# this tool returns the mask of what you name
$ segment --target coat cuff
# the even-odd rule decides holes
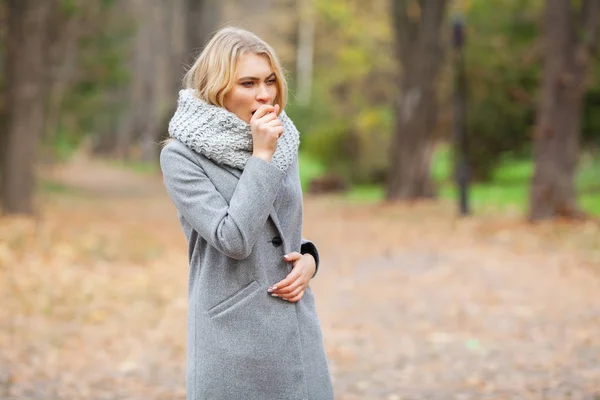
[[[300,253],[303,254],[309,254],[313,256],[315,260],[316,269],[314,274],[313,277],[317,274],[319,266],[319,255],[318,251],[316,247],[313,243],[309,241],[303,240],[301,247]]]

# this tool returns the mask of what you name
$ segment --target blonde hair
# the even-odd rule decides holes
[[[241,56],[248,53],[265,56],[269,59],[270,65],[276,77],[277,94],[274,103],[280,105],[280,109],[284,110],[287,100],[287,83],[279,60],[274,50],[265,42],[255,34],[243,29],[234,27],[225,27],[216,32],[206,45],[184,77],[184,86],[189,89],[196,89],[199,97],[207,103],[223,107],[225,95],[232,89],[235,82],[238,62]]]

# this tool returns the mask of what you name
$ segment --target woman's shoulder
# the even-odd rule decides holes
[[[183,143],[176,139],[171,137],[162,142],[162,146],[161,153],[164,152],[168,153],[174,151],[179,151],[188,148]]]
[[[161,161],[163,157],[183,157],[189,159],[198,161],[200,155],[196,152],[191,149],[180,141],[174,138],[169,138],[164,142],[160,153]]]
[[[191,163],[200,165],[199,155],[177,139],[168,139],[164,144],[160,152],[160,163],[163,168],[168,167],[171,165],[177,165],[180,169],[183,165]]]
[[[160,164],[163,171],[167,169],[178,171],[182,171],[188,169],[192,169],[196,171],[199,169],[205,171],[211,170],[215,168],[226,168],[218,164],[201,154],[191,149],[187,145],[176,139],[168,139],[161,150],[160,155]]]

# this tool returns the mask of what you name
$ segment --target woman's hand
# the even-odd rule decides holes
[[[313,277],[316,271],[316,263],[314,257],[309,254],[301,254],[297,252],[293,252],[284,256],[284,260],[288,261],[293,263],[293,268],[286,278],[272,286],[268,290],[274,297],[278,297],[291,302],[297,302],[302,298],[311,278]]]
[[[253,137],[253,155],[266,161],[270,162],[273,155],[277,147],[277,141],[283,133],[284,129],[281,122],[278,117],[280,107],[277,103],[275,106],[267,105],[261,105],[253,115],[250,121],[252,137]]]

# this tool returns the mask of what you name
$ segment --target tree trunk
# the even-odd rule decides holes
[[[185,17],[183,5],[185,0],[175,0],[168,2],[157,0],[130,0],[122,6],[128,8],[127,12],[137,16],[137,31],[130,44],[131,50],[130,69],[135,72],[131,77],[125,96],[129,97],[130,108],[116,124],[115,137],[102,143],[94,150],[107,154],[114,155],[124,160],[132,159],[139,161],[154,162],[158,160],[159,142],[166,133],[165,116],[176,101],[177,91],[181,77],[182,50],[185,39],[182,24]]]
[[[141,161],[148,162],[158,161],[159,147],[157,143],[161,135],[160,130],[164,112],[162,105],[165,101],[167,81],[169,80],[168,65],[178,61],[171,58],[169,46],[169,33],[170,6],[160,0],[154,0],[150,2],[145,1],[142,7],[148,8],[149,15],[147,16],[144,36],[145,38],[141,51],[144,53],[142,59],[143,65],[139,66],[144,69],[144,97],[147,110],[141,116],[141,134],[139,138],[140,157]],[[154,5],[149,7],[150,3]]]
[[[88,2],[75,12],[66,12],[59,7],[54,7],[49,17],[47,32],[49,44],[45,58],[49,64],[47,69],[48,85],[47,104],[46,109],[44,135],[42,142],[46,144],[44,148],[45,152],[38,156],[38,160],[53,162],[56,157],[53,142],[59,126],[64,98],[71,89],[78,75],[79,47],[81,37],[89,20],[89,10],[93,7]]]
[[[0,196],[3,212],[9,214],[23,213],[31,215],[34,211],[33,200],[35,185],[35,172],[36,152],[39,140],[43,133],[45,118],[45,105],[47,94],[47,86],[44,72],[47,67],[44,57],[48,43],[46,33],[48,18],[54,2],[47,0],[8,0],[8,29],[6,45],[7,120],[1,164],[2,183]]]
[[[596,0],[583,1],[576,16],[570,0],[546,0],[544,41],[546,50],[543,79],[534,138],[533,156],[535,165],[535,170],[531,184],[529,216],[531,220],[540,220],[560,216],[570,218],[579,217],[582,213],[578,210],[575,186],[575,178],[580,148],[580,132],[582,105],[586,86],[586,78],[591,52],[597,40],[600,14],[600,3]]]
[[[400,95],[396,110],[396,126],[391,148],[390,168],[388,174],[387,192],[386,196],[388,200],[405,199],[414,199],[434,196],[435,190],[430,174],[431,162],[433,151],[433,132],[436,122],[438,104],[436,90],[438,77],[443,57],[441,33],[448,0],[392,0],[395,31],[397,56],[402,67],[402,77],[400,81]]]
[[[184,10],[186,17],[186,50],[186,54],[193,53],[194,57],[198,54],[214,31],[217,29],[221,18],[221,9],[222,5],[220,0],[184,0]]]
[[[311,100],[312,93],[313,71],[314,44],[315,36],[315,19],[312,0],[300,0],[298,3],[298,35],[296,59],[296,86],[297,100],[298,104],[304,107],[308,106]]]
[[[175,109],[177,98],[185,68],[193,63],[192,53],[195,57],[210,35],[216,28],[220,18],[220,3],[216,0],[176,0],[167,3],[161,0],[130,0],[131,11],[139,16],[138,30],[132,44],[132,68],[135,72],[130,83],[131,103],[135,105],[124,117],[119,128],[115,142],[115,152],[123,159],[130,159],[132,146],[137,143],[139,151],[136,158],[145,161],[152,162],[157,160],[160,148],[158,144],[167,134],[168,122]]]

